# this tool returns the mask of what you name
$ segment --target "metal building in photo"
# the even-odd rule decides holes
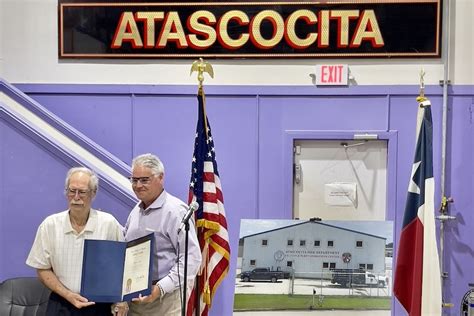
[[[259,267],[267,267],[273,270],[293,272],[296,277],[309,278],[329,278],[331,269],[362,269],[379,274],[385,274],[386,238],[363,232],[341,227],[312,219],[310,220],[245,236],[241,238],[242,252],[241,271],[247,271]],[[378,225],[374,221],[371,225]]]

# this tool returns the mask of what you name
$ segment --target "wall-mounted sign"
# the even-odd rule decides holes
[[[324,185],[324,196],[325,204],[329,206],[351,206],[357,209],[357,183],[349,183],[336,182],[332,183],[328,183]]]
[[[337,251],[317,250],[285,250],[285,257],[291,258],[295,257],[304,258],[302,257],[311,258],[315,257],[320,258],[338,258],[341,252]]]
[[[349,263],[351,261],[351,257],[352,257],[351,253],[346,252],[342,254],[342,259],[344,263]]]
[[[339,64],[337,65],[316,65],[315,70],[315,81],[316,85],[348,85],[348,64]]]
[[[238,1],[216,2],[154,2],[137,0],[120,2],[111,0],[96,1],[59,0],[59,58],[194,58],[198,57],[213,58],[337,58],[350,57],[364,58],[387,57],[440,57],[441,19],[441,0],[364,0],[302,1],[286,1],[244,2]]]

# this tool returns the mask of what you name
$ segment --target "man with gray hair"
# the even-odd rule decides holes
[[[125,227],[125,240],[133,240],[154,231],[155,245],[153,256],[153,268],[152,272],[153,286],[152,293],[148,296],[135,299],[130,303],[130,316],[153,316],[158,315],[177,316],[181,315],[181,299],[187,300],[181,297],[181,286],[184,280],[185,235],[183,231],[178,233],[183,218],[187,212],[188,206],[182,201],[167,192],[164,188],[164,165],[157,156],[150,154],[144,154],[135,158],[132,163],[132,175],[130,179],[133,190],[140,201],[131,211]],[[194,222],[190,220],[188,251],[187,284],[192,286],[201,262],[201,252],[195,229]]]
[[[94,172],[84,167],[75,167],[68,171],[65,183],[65,193],[68,203],[68,210],[48,216],[39,226],[34,242],[26,262],[30,266],[36,269],[39,279],[52,291],[47,308],[47,316],[65,315],[84,316],[99,316],[111,314],[110,304],[90,302],[84,297],[80,295],[82,270],[84,239],[92,239],[120,241],[124,240],[122,227],[112,215],[92,208],[91,204],[97,193],[98,187],[98,178]]]

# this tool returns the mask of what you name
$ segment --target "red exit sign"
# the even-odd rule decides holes
[[[316,70],[315,74],[316,80],[316,85],[348,85],[348,65],[344,64],[337,64],[335,65],[316,65]]]

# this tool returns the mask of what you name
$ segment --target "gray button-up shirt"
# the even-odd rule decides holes
[[[140,201],[132,210],[128,218],[125,228],[125,239],[128,241],[141,237],[153,232],[155,237],[155,246],[153,258],[153,265],[152,280],[159,280],[159,284],[166,293],[170,293],[179,288],[179,283],[183,284],[184,266],[185,231],[177,232],[180,226],[182,219],[186,213],[188,206],[182,201],[168,193],[164,190],[160,195],[147,209],[143,209],[143,203]],[[194,279],[199,269],[201,262],[201,252],[198,241],[194,224],[194,220],[190,221],[188,252],[188,259],[187,282],[188,286],[193,285]],[[178,278],[178,265],[179,267],[179,279]]]

